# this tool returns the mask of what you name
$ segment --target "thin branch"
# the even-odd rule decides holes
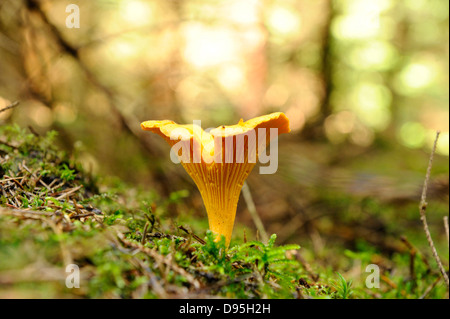
[[[443,221],[444,221],[444,225],[447,239],[447,244],[450,249],[449,236],[449,225],[448,216],[444,216]]]
[[[449,279],[444,267],[437,252],[430,233],[428,225],[426,219],[426,214],[427,204],[426,200],[428,185],[430,177],[432,165],[440,133],[439,130],[436,134],[436,136],[433,147],[430,157],[428,166],[426,176],[423,187],[420,205],[420,216],[423,223],[425,234],[432,251],[434,257],[439,267],[441,273],[444,279],[448,290],[449,288]]]
[[[258,231],[262,238],[262,242],[267,243],[268,241],[268,236],[263,224],[256,210],[256,208],[249,188],[247,183],[245,181],[242,188],[242,193],[246,203],[249,212]]]
[[[403,236],[400,238],[403,243],[408,247],[410,255],[410,279],[414,281],[416,280],[415,269],[415,259],[417,252],[417,251],[415,248],[408,240],[405,236]]]
[[[142,137],[141,131],[139,125],[135,125],[136,121],[132,121],[121,112],[121,107],[117,105],[115,94],[106,86],[98,80],[96,76],[80,58],[80,48],[71,44],[69,41],[67,41],[57,27],[49,20],[40,3],[38,0],[27,0],[26,4],[29,11],[37,13],[41,19],[49,28],[53,38],[62,51],[73,57],[84,73],[92,85],[104,94],[108,99],[111,104],[112,111],[118,119],[121,126],[129,134],[137,138],[144,150],[151,155],[155,154],[154,148],[149,143],[146,139]]]
[[[0,108],[0,113],[1,113],[7,110],[14,108],[19,105],[20,102],[18,101],[16,101],[7,106],[1,109]]]
[[[296,252],[296,255],[297,259],[306,271],[309,276],[314,282],[315,284],[319,279],[320,275],[314,272],[311,266],[310,265],[304,258],[301,254],[300,252]]]
[[[440,277],[437,277],[435,281],[428,287],[419,299],[425,299],[432,290],[438,283],[442,277],[438,276]]]
[[[199,242],[200,244],[204,245],[207,243],[204,240],[197,235],[195,234],[191,231],[185,228],[185,227],[181,225],[178,227],[181,231],[182,230],[186,233],[191,236]]]

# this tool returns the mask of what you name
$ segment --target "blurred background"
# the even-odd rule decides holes
[[[41,134],[51,130],[59,131],[59,144],[76,154],[87,170],[104,175],[116,176],[127,182],[166,196],[175,191],[188,190],[186,209],[200,216],[205,216],[199,193],[181,166],[170,163],[168,147],[162,139],[139,128],[142,121],[170,119],[182,124],[201,119],[203,128],[232,124],[274,111],[282,111],[289,117],[292,133],[280,137],[279,169],[275,175],[260,175],[254,170],[248,182],[256,207],[269,233],[277,233],[281,242],[296,241],[299,236],[305,236],[302,244],[319,255],[324,246],[333,245],[324,236],[354,243],[361,238],[381,249],[395,250],[396,242],[389,239],[412,229],[422,229],[417,207],[431,149],[437,130],[441,131],[429,194],[430,200],[436,200],[431,228],[439,236],[445,236],[441,218],[448,213],[449,91],[449,2],[444,0],[155,0],[1,0],[0,5],[0,109],[18,100],[19,107],[0,113],[0,124],[15,123]],[[67,28],[66,21],[72,12],[65,9],[72,3],[79,6],[80,28]],[[251,229],[253,224],[245,203],[240,201],[237,220]]]

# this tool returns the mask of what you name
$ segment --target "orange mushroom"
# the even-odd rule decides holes
[[[269,144],[273,140],[280,134],[290,132],[288,119],[281,111],[267,115],[254,118],[245,122],[242,120],[236,125],[218,127],[206,133],[198,125],[179,125],[172,121],[167,120],[161,121],[148,121],[141,123],[141,128],[155,133],[163,137],[172,147],[173,152],[171,156],[173,160],[178,159],[197,186],[201,195],[207,212],[210,230],[218,235],[217,239],[224,235],[227,247],[230,243],[239,196],[244,182],[255,165],[259,157]]]

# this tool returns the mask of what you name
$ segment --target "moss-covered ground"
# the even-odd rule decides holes
[[[93,176],[81,168],[76,158],[59,150],[54,143],[55,133],[39,136],[16,126],[1,126],[0,132],[0,298],[240,298],[244,299],[339,298],[448,298],[447,288],[430,254],[414,246],[406,237],[402,237],[403,249],[387,252],[375,244],[359,241],[354,249],[331,247],[319,257],[302,254],[301,242],[283,245],[278,245],[276,233],[266,243],[237,234],[231,244],[227,250],[223,241],[215,242],[212,234],[207,231],[207,220],[190,219],[188,213],[176,218],[166,213],[168,206],[176,206],[183,202],[185,195],[182,190],[165,198],[153,191],[139,189],[116,179]],[[341,209],[356,206],[350,197],[324,194],[322,201],[327,207]],[[385,212],[393,207],[378,206],[376,201],[366,200],[358,205]],[[366,272],[361,265],[376,264],[380,271],[379,287],[371,269]],[[344,266],[348,275],[349,264],[358,273],[351,280],[344,274]],[[79,269],[80,277],[79,288],[73,276]],[[448,254],[443,259],[448,268]],[[343,265],[341,270],[335,265]]]

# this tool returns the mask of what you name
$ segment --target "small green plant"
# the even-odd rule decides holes
[[[274,245],[277,237],[276,234],[272,234],[267,245],[257,241],[249,242],[235,248],[237,252],[236,257],[239,258],[244,258],[248,262],[255,262],[259,271],[265,276],[269,274],[272,274],[276,276],[280,276],[282,275],[269,267],[271,264],[282,264],[293,263],[294,261],[287,258],[285,253],[289,250],[297,250],[301,247],[297,245],[287,245],[276,247]]]
[[[352,284],[352,280],[348,281],[346,281],[344,277],[339,273],[337,273],[339,277],[338,281],[334,284],[334,288],[336,289],[336,295],[335,297],[339,299],[349,299],[353,293],[352,289],[351,288]]]
[[[196,255],[199,261],[205,265],[205,270],[211,271],[213,274],[218,275],[228,274],[233,277],[237,274],[233,272],[232,263],[230,259],[226,253],[226,249],[225,238],[222,236],[219,241],[215,242],[216,235],[212,232],[208,230],[206,233],[205,244],[199,247]]]
[[[74,180],[76,175],[75,174],[75,170],[71,170],[67,165],[67,164],[64,163],[62,166],[62,168],[60,170],[60,175],[61,179],[66,181],[70,181]]]
[[[38,197],[40,196],[33,196],[32,198],[31,205],[33,208],[37,208],[43,205],[44,201],[40,198]]]

